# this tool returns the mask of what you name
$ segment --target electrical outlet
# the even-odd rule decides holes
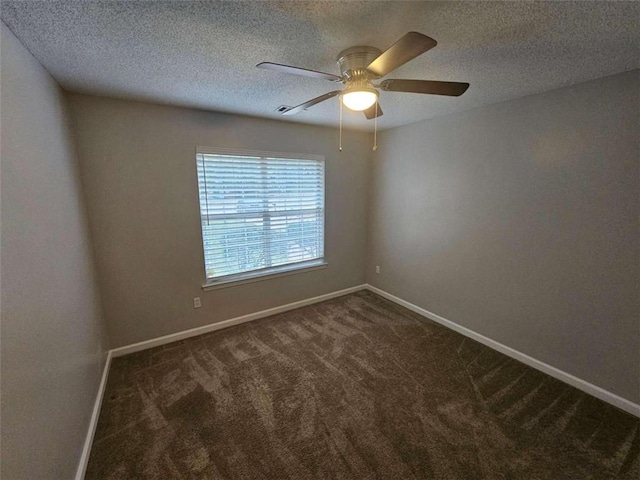
[[[377,265],[375,269],[376,273],[376,274],[380,274],[380,266]]]
[[[193,300],[193,307],[196,308],[200,308],[201,306],[201,301],[200,297],[194,297]]]

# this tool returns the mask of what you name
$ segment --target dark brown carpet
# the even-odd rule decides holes
[[[261,320],[113,360],[86,479],[130,479],[292,479],[537,479],[640,479],[640,421],[630,415],[377,296],[364,291]]]

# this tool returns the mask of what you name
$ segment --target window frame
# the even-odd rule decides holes
[[[233,274],[223,276],[216,279],[207,277],[205,254],[204,232],[202,226],[202,212],[198,194],[198,215],[200,223],[200,234],[202,249],[202,264],[205,282],[201,285],[203,290],[211,290],[260,281],[322,269],[328,266],[326,259],[326,163],[324,155],[276,152],[255,150],[220,148],[197,146],[195,154],[195,169],[197,192],[199,188],[198,168],[200,155],[219,155],[259,157],[294,160],[308,160],[322,163],[322,248],[323,256],[317,259],[307,260]]]

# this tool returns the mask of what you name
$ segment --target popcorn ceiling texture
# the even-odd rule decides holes
[[[334,89],[334,83],[255,69],[257,63],[268,60],[338,74],[335,57],[342,49],[356,45],[371,45],[384,50],[408,31],[416,30],[437,39],[438,46],[392,73],[388,78],[412,78],[471,82],[471,87],[463,97],[455,98],[387,92],[380,93],[384,116],[379,119],[379,128],[389,128],[635,69],[640,65],[640,4],[633,2],[331,2],[320,1],[218,2],[168,1],[161,2],[71,1],[2,1],[1,18],[61,85],[68,91],[230,112],[263,117],[282,118],[275,110],[280,104],[295,105]],[[336,126],[338,118],[338,99],[333,99],[285,120]],[[373,127],[360,113],[345,113],[346,126],[364,129]]]

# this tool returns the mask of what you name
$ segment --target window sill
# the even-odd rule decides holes
[[[211,281],[201,286],[203,291],[207,291],[236,286],[244,284],[267,280],[275,278],[307,272],[326,268],[328,264],[323,260],[310,261],[300,265],[286,265],[281,267],[277,267],[258,273],[254,272],[250,272],[243,274],[239,274],[215,281]]]

